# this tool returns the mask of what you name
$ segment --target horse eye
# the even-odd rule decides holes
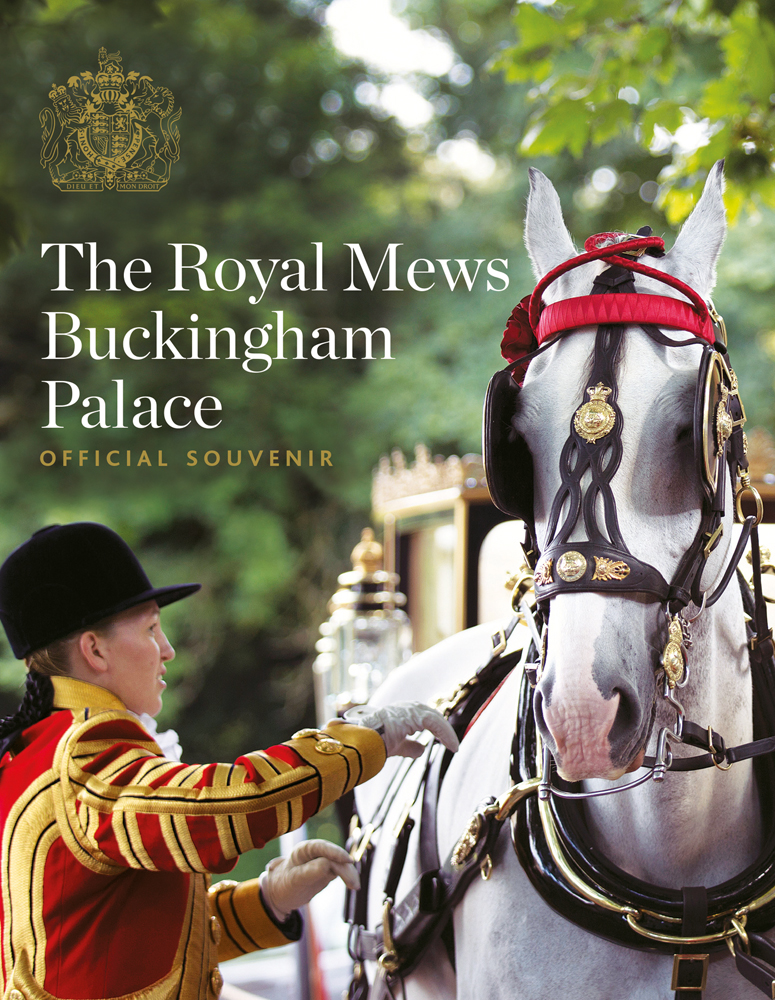
[[[682,447],[692,443],[693,439],[693,428],[690,424],[685,426],[679,427],[676,433],[675,443],[677,447]]]

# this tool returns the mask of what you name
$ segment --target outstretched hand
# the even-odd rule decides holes
[[[325,840],[313,839],[296,845],[287,858],[276,858],[270,862],[259,880],[264,901],[279,922],[283,923],[292,911],[306,904],[337,876],[341,877],[347,887],[353,889],[360,888],[359,878],[349,854],[343,849]]]
[[[347,711],[344,716],[345,721],[374,729],[382,736],[386,746],[387,757],[397,755],[417,758],[423,753],[424,745],[408,737],[426,729],[446,747],[453,752],[459,748],[459,741],[449,722],[437,711],[420,702],[400,702],[379,708],[371,706],[358,706]]]

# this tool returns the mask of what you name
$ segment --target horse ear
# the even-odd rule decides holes
[[[724,161],[719,159],[710,171],[699,201],[682,228],[672,248],[664,257],[665,269],[691,286],[704,298],[709,297],[716,283],[716,264],[726,233],[726,217],[723,199],[724,183],[723,169]]]
[[[554,267],[577,254],[569,233],[564,222],[559,196],[551,182],[541,171],[531,167],[529,171],[530,189],[528,198],[524,239],[537,281]]]

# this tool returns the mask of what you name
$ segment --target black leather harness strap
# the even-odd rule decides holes
[[[750,982],[769,998],[775,998],[775,946],[760,934],[747,933],[749,952],[739,948],[735,948],[735,960],[738,971]]]
[[[420,828],[420,858],[422,874],[401,901],[387,909],[392,941],[397,953],[388,974],[394,976],[404,975],[412,970],[432,942],[445,932],[452,910],[493,849],[504,819],[496,820],[490,807],[494,801],[491,797],[478,811],[479,823],[476,833],[470,836],[470,849],[467,854],[453,850],[442,865],[439,860],[437,842],[437,805],[441,782],[453,755],[437,745],[429,754],[421,783],[423,798]],[[525,651],[506,652],[508,640],[522,616],[517,613],[505,628],[492,636],[493,653],[469,680],[460,685],[448,704],[448,719],[461,739],[472,721],[513,669]],[[382,923],[373,931],[366,930],[366,888],[362,874],[362,889],[351,895],[348,915],[351,931],[348,947],[357,967],[350,988],[353,1000],[360,996],[363,961],[376,961],[386,954],[386,938]],[[406,858],[410,836],[415,824],[407,808],[398,830],[384,890],[386,900],[394,900]],[[363,855],[361,864],[370,867],[372,853],[371,846]],[[383,822],[388,810],[381,811]]]
[[[674,962],[671,988],[675,990],[675,1000],[701,1000],[706,984],[710,954],[693,945],[683,945],[674,957]],[[704,935],[706,931],[708,915],[708,901],[707,892],[704,886],[686,887],[682,888],[683,906],[683,914],[681,930],[682,937],[696,937]]]

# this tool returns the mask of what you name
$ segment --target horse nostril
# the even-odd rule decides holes
[[[612,698],[619,694],[619,705],[608,736],[612,760],[616,761],[619,756],[631,747],[635,736],[639,731],[642,718],[642,712],[640,703],[635,693],[627,688],[627,687],[613,689]]]

